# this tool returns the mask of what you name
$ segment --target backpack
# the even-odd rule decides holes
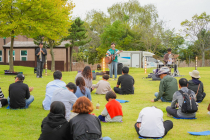
[[[197,104],[195,100],[193,95],[192,94],[190,90],[188,90],[188,93],[186,93],[181,90],[178,91],[182,94],[182,95],[184,99],[183,103],[182,104],[181,111],[184,113],[193,113],[197,112],[198,109]]]

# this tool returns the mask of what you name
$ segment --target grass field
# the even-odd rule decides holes
[[[154,103],[150,102],[151,99],[154,99],[154,93],[158,91],[159,81],[151,81],[151,79],[142,79],[147,76],[143,71],[143,69],[139,69],[135,68],[130,69],[130,75],[134,76],[135,82],[135,95],[117,95],[117,98],[120,99],[128,100],[131,102],[122,104],[123,110],[123,123],[102,123],[102,135],[111,137],[114,140],[137,140],[138,138],[134,128],[134,124],[136,121],[140,111],[142,108],[150,106],[155,106],[161,109],[164,113],[164,120],[172,120],[174,124],[174,128],[163,138],[169,140],[205,140],[210,139],[210,136],[193,136],[188,134],[187,131],[203,131],[210,130],[210,115],[207,114],[207,107],[210,101],[210,71],[208,67],[203,68],[197,68],[200,72],[202,82],[204,83],[205,91],[207,95],[203,102],[199,104],[199,110],[196,115],[197,119],[195,120],[176,120],[167,116],[166,107],[170,105],[170,103],[163,103],[159,101]],[[30,93],[36,98],[29,108],[30,109],[16,110],[8,110],[4,107],[0,109],[0,140],[36,140],[39,138],[41,131],[41,123],[44,117],[46,117],[49,112],[42,109],[42,102],[45,97],[45,91],[47,83],[53,80],[53,74],[48,69],[48,76],[43,76],[43,78],[37,78],[33,72],[33,68],[16,66],[15,71],[23,72],[26,78],[24,82],[30,86],[34,87],[34,90]],[[8,89],[10,84],[14,82],[14,76],[8,76],[3,74],[4,70],[8,69],[10,67],[5,65],[0,65],[0,86],[5,96],[8,97]],[[99,110],[95,110],[92,112],[99,116],[104,107],[107,102],[106,101],[104,95],[95,95],[93,90],[92,94],[92,100],[94,107],[98,101],[101,105]],[[69,82],[73,82],[77,72],[63,72],[63,81],[67,83]],[[188,73],[195,68],[180,68],[179,70],[182,75],[189,80],[190,78]],[[116,85],[117,81],[110,79],[109,81],[112,88]],[[92,83],[96,84],[100,79],[101,81],[101,76],[97,76],[97,79]],[[152,71],[152,69],[148,69],[148,73]]]

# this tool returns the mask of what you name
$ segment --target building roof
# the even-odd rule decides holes
[[[35,48],[39,46],[33,43],[35,42],[31,41],[14,41],[14,43],[13,47],[16,48]],[[62,42],[61,43],[59,46],[56,47],[65,48],[65,44],[70,43],[69,41],[64,41]],[[5,45],[2,46],[5,48],[9,48],[11,46],[11,42],[10,42]]]

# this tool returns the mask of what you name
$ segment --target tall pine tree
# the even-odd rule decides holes
[[[92,39],[87,40],[86,32],[87,32],[84,25],[83,26],[84,22],[85,21],[82,21],[79,17],[77,18],[76,18],[71,26],[71,28],[69,30],[69,36],[68,36],[63,40],[70,40],[70,43],[65,45],[67,46],[65,47],[70,47],[70,71],[72,71],[72,59],[73,47],[77,47],[82,46],[90,42],[91,40]]]

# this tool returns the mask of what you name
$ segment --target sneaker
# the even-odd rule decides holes
[[[209,116],[210,115],[210,111],[208,111]]]
[[[39,78],[39,76],[36,77]]]

